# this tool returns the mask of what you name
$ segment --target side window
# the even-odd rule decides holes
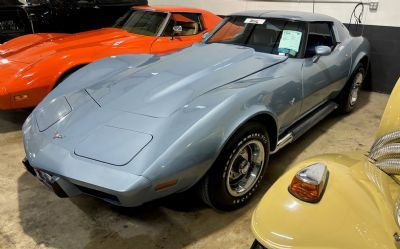
[[[305,57],[311,57],[315,55],[315,47],[318,46],[322,45],[330,47],[332,49],[335,47],[336,43],[334,36],[333,37],[332,23],[326,22],[317,22],[313,23],[309,23],[309,30],[306,49]]]
[[[255,18],[244,16],[237,16],[226,19],[224,25],[206,42],[211,43],[218,43],[235,44],[250,47],[258,52],[276,54],[287,56],[291,58],[297,58],[301,56],[305,33],[305,22],[300,22],[270,18],[272,19]]]
[[[202,18],[201,14],[197,13],[172,13],[171,17],[163,33],[163,36],[172,36],[173,32],[173,27],[176,26],[182,26],[182,32],[178,35],[181,36],[189,36],[198,34],[202,32],[203,31]]]

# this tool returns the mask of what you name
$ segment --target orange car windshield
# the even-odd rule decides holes
[[[205,42],[210,43],[220,43],[231,44],[250,47],[259,52],[274,54],[285,55],[291,57],[297,57],[301,54],[299,52],[304,41],[305,27],[305,23],[282,19],[269,19],[256,17],[238,16],[233,16],[225,19],[224,24]]]
[[[167,17],[167,13],[153,11],[139,10],[130,10],[129,12],[118,20],[114,26],[115,27],[120,28],[126,30],[131,33],[144,35],[151,36],[156,36],[159,32],[164,22]]]

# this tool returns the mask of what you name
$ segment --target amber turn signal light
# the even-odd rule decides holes
[[[158,191],[166,188],[171,187],[175,185],[176,185],[178,180],[177,179],[174,179],[167,181],[159,184],[155,186],[155,190]]]
[[[17,101],[22,101],[28,99],[28,95],[26,94],[22,94],[24,95],[18,95],[14,96],[14,100]]]
[[[303,201],[312,203],[316,203],[320,201],[325,190],[328,178],[329,173],[325,164],[320,163],[316,163],[306,167],[296,173],[288,189],[291,194],[297,198]]]

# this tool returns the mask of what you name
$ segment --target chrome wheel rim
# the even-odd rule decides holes
[[[242,145],[235,153],[232,157],[232,159],[229,164],[228,171],[227,179],[226,183],[228,191],[232,196],[237,197],[242,196],[249,192],[256,183],[261,173],[264,166],[265,158],[265,154],[264,145],[260,141],[256,140],[251,140]]]
[[[361,87],[361,85],[363,81],[363,75],[360,71],[359,73],[357,73],[354,79],[352,87],[350,94],[350,105],[352,106],[357,102],[358,98],[358,94]]]

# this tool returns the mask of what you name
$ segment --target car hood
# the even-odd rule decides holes
[[[86,90],[99,106],[139,114],[155,117],[167,117],[177,110],[197,97],[211,90],[240,79],[259,71],[285,61],[287,57],[268,54],[259,53],[250,48],[240,46],[219,44],[196,44],[177,53],[164,56],[153,56],[147,62],[137,66],[129,66],[129,60],[134,60],[135,56],[120,58],[126,62],[125,68],[112,76],[94,83],[87,87]]]
[[[143,148],[154,144],[165,146],[174,141],[174,135],[168,136],[164,133],[177,117],[174,112],[183,109],[201,95],[284,61],[286,57],[259,53],[250,48],[231,45],[215,44],[208,45],[199,44],[169,55],[133,55],[115,56],[88,65],[72,75],[63,82],[44,99],[33,112],[37,126],[37,132],[48,139],[43,139],[25,132],[25,144],[27,151],[39,156],[41,150],[50,143],[54,146],[59,146],[79,156],[113,165],[121,166],[125,165],[142,152]],[[161,154],[162,150],[152,148],[154,158]],[[145,166],[138,168],[136,173],[141,174]],[[195,106],[201,110],[207,106]],[[62,138],[58,139],[59,133]]]
[[[35,34],[29,35],[12,40],[0,46],[0,57],[6,58],[11,61],[26,63],[33,63],[56,53],[60,52],[80,49],[83,53],[85,48],[96,46],[100,48],[105,45],[108,49],[114,46],[119,46],[126,43],[128,41],[133,42],[145,36],[133,34],[121,29],[113,28],[105,28],[102,29],[74,34]]]

